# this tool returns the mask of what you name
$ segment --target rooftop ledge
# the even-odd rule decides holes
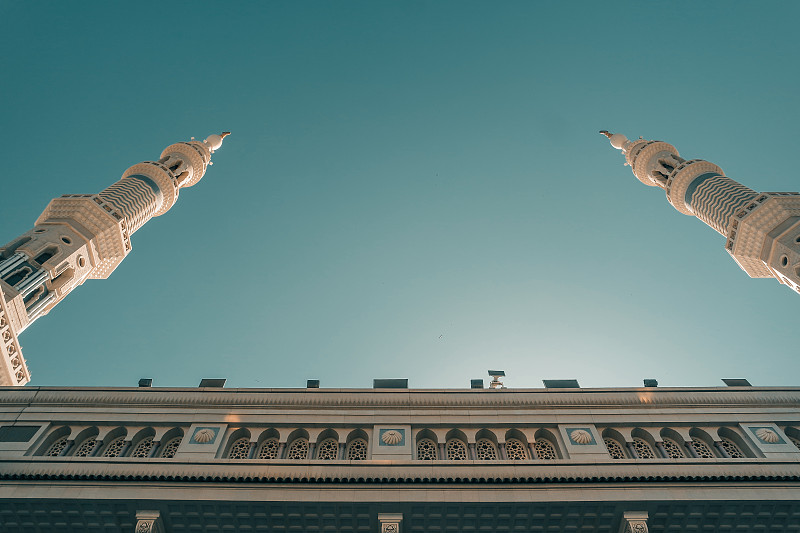
[[[776,406],[800,406],[800,387],[701,387],[661,388],[527,389],[418,389],[250,388],[233,389],[188,387],[184,388],[144,387],[0,387],[0,404],[57,404],[126,405],[137,404],[174,406],[185,405],[200,405],[212,407],[241,406],[286,406],[316,408],[417,406],[424,407],[450,406],[464,408],[591,406],[719,405]]]

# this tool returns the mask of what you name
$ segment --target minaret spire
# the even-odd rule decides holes
[[[684,160],[675,148],[667,143],[642,139],[631,141],[621,134],[614,134],[602,129],[601,134],[607,137],[614,148],[621,150],[636,177],[644,184],[664,189],[669,202],[680,212],[700,219],[726,238],[726,249],[742,269],[752,277],[773,277],[800,294],[800,193],[794,192],[759,193],[727,177],[718,165],[700,159]]]
[[[181,190],[195,185],[204,175],[213,153],[221,147],[224,139],[230,132],[211,135],[202,142],[193,140],[173,144],[164,149],[158,161],[142,162],[127,169],[118,181],[97,194],[68,194],[52,200],[37,220],[32,229],[0,248],[0,385],[23,385],[30,380],[30,374],[21,353],[17,336],[38,318],[46,314],[71,291],[88,279],[106,279],[131,250],[131,235],[153,217],[163,215],[176,203]]]

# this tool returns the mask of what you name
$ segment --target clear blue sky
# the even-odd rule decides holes
[[[509,387],[541,387],[541,379],[577,378],[584,387],[634,386],[651,377],[668,386],[719,385],[722,377],[746,377],[757,385],[796,385],[800,369],[799,296],[772,280],[751,280],[724,251],[724,239],[698,220],[675,212],[660,190],[640,185],[598,129],[669,141],[686,157],[709,159],[744,184],[759,191],[800,191],[796,168],[800,39],[796,39],[800,4],[787,2],[42,2],[2,0],[0,6],[1,182],[0,241],[7,242],[28,229],[52,196],[98,192],[138,161],[155,159],[169,143],[227,130],[233,131],[200,184],[184,191],[172,211],[151,221],[133,237],[133,251],[107,281],[88,281],[20,337],[35,385],[135,385],[139,377],[153,377],[157,386],[195,386],[201,377],[226,377],[232,387],[304,386],[306,378],[318,378],[328,387],[369,387],[375,377],[408,377],[412,387],[462,387],[492,368],[505,369]]]

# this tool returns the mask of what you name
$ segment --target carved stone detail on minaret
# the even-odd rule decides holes
[[[727,177],[718,165],[700,159],[682,160],[673,146],[659,141],[642,140],[630,141],[623,135],[603,131],[599,132],[609,139],[612,146],[622,151],[635,176],[645,185],[664,187],[669,203],[682,213],[696,217],[726,238],[725,249],[750,277],[772,277],[800,294],[800,194],[795,192],[759,193]]]
[[[131,250],[131,235],[153,217],[164,213],[176,203],[180,187],[197,183],[211,163],[211,156],[221,145],[226,134],[209,136],[204,142],[195,141],[173,144],[164,152],[171,152],[164,161],[171,163],[169,167],[160,162],[143,162],[128,168],[122,178],[97,194],[66,194],[49,202],[32,229],[0,249],[0,321],[7,325],[0,329],[0,385],[23,385],[29,381],[30,375],[20,352],[17,336],[35,320],[46,314],[68,294],[87,279],[106,279]]]

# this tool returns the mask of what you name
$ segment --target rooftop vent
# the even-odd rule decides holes
[[[224,387],[226,380],[225,378],[202,378],[199,387],[203,387],[220,388]]]
[[[658,384],[657,380],[653,379],[644,379],[643,382],[645,387],[656,387],[659,385]]]
[[[316,379],[308,379],[307,382],[306,388],[319,388],[320,386],[320,380]]]
[[[561,380],[543,380],[544,386],[547,388],[580,388],[579,382],[575,379],[563,379]]]
[[[380,388],[403,389],[408,389],[408,378],[391,378],[387,379],[373,379],[373,388],[377,389]]]
[[[750,382],[746,379],[742,378],[727,378],[722,380],[727,386],[732,387],[748,387],[752,386]]]
[[[470,381],[471,387],[471,389],[483,389],[484,387],[484,383],[483,379],[473,379]]]
[[[138,385],[140,387],[152,387],[153,378],[143,378],[139,380]]]
[[[489,387],[493,389],[498,388],[505,388],[505,387],[499,378],[505,376],[505,372],[501,370],[488,370],[488,374],[492,377],[492,381],[490,382]]]

